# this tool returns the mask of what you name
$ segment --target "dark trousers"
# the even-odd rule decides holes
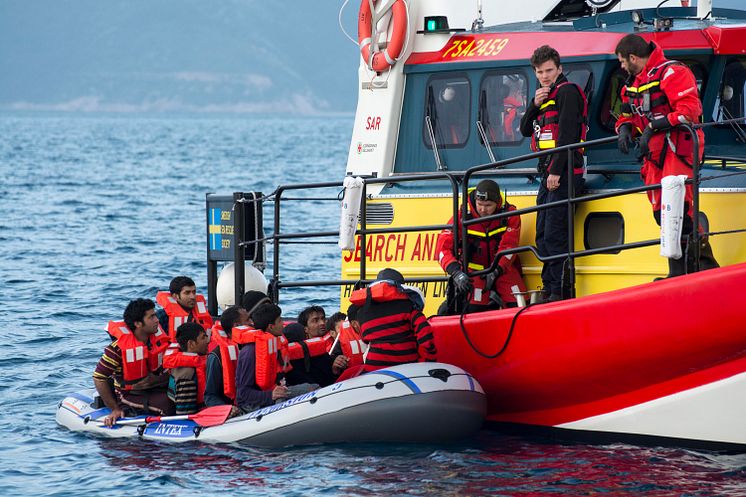
[[[561,254],[568,252],[568,213],[567,206],[561,206],[538,211],[536,221],[536,244],[539,254],[543,257]],[[572,295],[568,280],[563,291],[563,269],[566,259],[560,259],[544,263],[542,270],[542,277],[544,292],[568,298]],[[560,178],[560,185],[557,190],[549,191],[546,187],[546,174],[541,182],[536,201],[537,206],[569,198],[568,197],[566,174]],[[574,175],[574,191],[576,196],[582,191],[584,180],[581,175]]]

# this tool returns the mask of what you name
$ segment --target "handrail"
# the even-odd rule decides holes
[[[566,145],[559,147],[474,166],[464,171],[449,171],[421,174],[408,174],[383,177],[364,177],[359,228],[357,232],[360,238],[360,267],[358,280],[291,281],[282,282],[280,272],[280,243],[303,238],[318,238],[338,236],[340,231],[323,231],[300,233],[281,233],[280,226],[281,203],[285,200],[301,200],[283,197],[284,193],[291,190],[342,187],[343,182],[329,182],[280,185],[274,192],[261,198],[248,200],[257,203],[270,200],[274,200],[274,233],[260,240],[239,243],[244,244],[273,240],[273,257],[272,296],[278,301],[280,288],[287,287],[349,285],[369,282],[366,265],[366,248],[368,235],[451,229],[454,235],[453,248],[455,254],[461,246],[462,258],[466,253],[466,231],[468,226],[482,222],[564,206],[568,208],[568,226],[569,244],[567,253],[550,256],[540,256],[535,246],[531,245],[517,247],[497,253],[489,268],[467,273],[471,276],[479,276],[495,270],[500,257],[514,253],[531,252],[541,263],[569,258],[572,266],[575,258],[601,253],[615,252],[660,244],[658,239],[620,244],[576,251],[574,247],[574,226],[573,215],[575,204],[660,189],[660,184],[641,186],[615,191],[585,195],[576,198],[572,181],[568,181],[568,198],[538,206],[533,206],[474,219],[466,219],[469,178],[479,173],[490,170],[490,175],[505,176],[529,176],[533,179],[539,174],[534,168],[503,169],[508,165],[564,152],[572,159],[573,151],[582,148],[586,149],[617,141],[616,135],[584,142]],[[447,180],[451,188],[452,198],[452,223],[388,228],[367,228],[366,212],[369,185],[373,185],[428,181],[431,180]],[[693,165],[693,178],[685,181],[694,188],[693,217],[693,232],[696,267],[698,270],[699,235],[699,183],[713,178],[700,178],[700,160],[697,152]],[[637,174],[639,169],[623,169],[595,170],[591,167],[590,172],[597,174]],[[693,135],[694,150],[699,151],[699,142],[696,130],[702,126],[677,125]],[[432,282],[449,280],[446,276],[406,278],[407,282]],[[744,162],[744,158],[726,157],[707,157],[716,160]],[[568,160],[568,178],[573,178],[573,160]],[[461,215],[462,225],[458,230],[459,211]],[[569,273],[574,277],[574,265]],[[334,200],[329,197],[318,200]],[[740,171],[732,174],[746,174]]]

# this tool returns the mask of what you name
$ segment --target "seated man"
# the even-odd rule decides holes
[[[169,371],[170,376],[168,388],[168,396],[175,405],[175,411],[177,415],[195,413],[204,406],[205,378],[205,363],[209,340],[205,331],[197,322],[183,323],[176,331],[176,338],[180,349],[170,348],[165,355],[163,364]]]
[[[297,322],[301,324],[304,328],[305,338],[311,338],[324,336],[326,334],[325,323],[325,312],[323,308],[319,306],[311,306],[306,308],[299,314]]]
[[[252,324],[247,311],[243,307],[233,306],[224,311],[219,322],[221,326],[220,330],[213,328],[210,342],[215,344],[213,350],[208,354],[206,362],[206,379],[204,400],[207,407],[234,404],[236,395],[235,374],[237,361],[239,353],[239,346],[232,339],[232,332],[235,327],[242,326],[248,326]],[[239,415],[242,411],[235,405],[231,416]]]
[[[244,344],[239,353],[236,369],[236,404],[245,411],[249,411],[270,405],[277,400],[283,400],[289,397],[289,391],[287,387],[278,383],[278,376],[281,366],[278,359],[278,342],[277,337],[282,336],[283,325],[281,315],[281,309],[273,303],[262,303],[251,315],[256,330],[254,342]]]
[[[505,307],[513,307],[517,305],[514,292],[524,292],[526,288],[522,276],[519,258],[516,254],[502,255],[494,272],[482,276],[468,277],[459,260],[462,255],[460,246],[455,254],[453,245],[454,235],[451,229],[446,228],[440,233],[437,240],[436,251],[440,265],[450,276],[457,292],[448,292],[452,297],[442,305],[439,314],[453,314],[462,312],[478,312]],[[468,226],[467,239],[467,260],[468,270],[475,271],[488,268],[498,252],[517,247],[519,243],[521,225],[520,216],[511,216]],[[494,214],[516,210],[514,206],[505,201],[496,182],[487,179],[479,182],[476,188],[469,193],[467,220],[489,216]],[[461,229],[461,211],[459,211],[459,229]]]
[[[363,369],[367,372],[395,365],[415,362],[432,361],[436,360],[436,349],[432,331],[427,320],[420,310],[425,306],[421,296],[413,289],[403,287],[404,278],[398,271],[388,268],[378,273],[377,280],[368,287],[354,291],[351,297],[351,303],[361,306],[356,316],[361,324],[362,338],[369,346]]]
[[[174,343],[176,330],[182,323],[196,321],[206,330],[212,328],[213,320],[209,313],[204,297],[196,293],[196,285],[191,278],[184,276],[177,276],[170,283],[168,292],[157,292],[156,301],[161,307],[157,314],[161,326]]]
[[[340,312],[336,312],[330,317],[326,321],[325,327],[327,332],[331,334],[332,338],[336,338],[343,323],[347,317],[344,313]]]
[[[169,376],[163,372],[161,365],[164,352],[169,347],[169,340],[159,328],[158,319],[155,314],[155,303],[148,299],[137,299],[129,302],[124,312],[123,321],[109,322],[108,331],[114,341],[106,348],[93,374],[94,385],[105,405],[112,411],[104,420],[105,425],[111,426],[120,418],[126,415],[152,414],[161,415],[169,415],[173,413],[173,406],[166,393]]]
[[[332,344],[330,336],[305,338],[305,327],[299,323],[292,323],[284,328],[284,333],[289,342],[289,356],[292,369],[286,373],[287,385],[312,384],[317,384],[323,387],[334,383],[339,375],[347,366],[347,358],[340,353],[330,354],[328,349]]]

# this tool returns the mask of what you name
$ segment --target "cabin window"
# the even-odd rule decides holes
[[[585,249],[592,249],[624,244],[624,217],[618,212],[595,212],[588,214],[585,220],[584,233],[584,241]],[[620,252],[619,250],[611,250],[606,253],[616,254]]]
[[[520,142],[523,138],[519,129],[521,119],[526,110],[527,94],[527,80],[525,74],[512,72],[491,72],[486,74],[482,81],[480,90],[478,119],[481,123],[491,145],[502,145]]]
[[[471,98],[471,84],[465,75],[454,75],[442,76],[438,75],[432,77],[427,84],[423,122],[423,139],[426,146],[432,148],[428,118],[430,122],[435,139],[438,148],[459,148],[465,145],[469,137],[470,130]]]
[[[696,82],[699,96],[701,101],[705,88],[705,84],[707,80],[707,71],[705,67],[702,63],[696,61],[688,60],[682,60],[683,63],[687,65],[692,72],[695,77]]]
[[[584,65],[576,64],[563,64],[563,72],[569,81],[578,85],[588,97],[588,93],[592,91],[592,74],[590,66],[583,64]]]
[[[727,63],[724,71],[721,85],[716,102],[712,120],[718,122],[731,119],[740,118],[746,116],[746,107],[745,103],[746,87],[746,58],[733,59]]]
[[[614,131],[616,122],[621,112],[621,107],[622,103],[621,96],[621,91],[627,78],[627,73],[619,67],[610,74],[608,85],[600,111],[599,118],[603,127],[610,131]]]

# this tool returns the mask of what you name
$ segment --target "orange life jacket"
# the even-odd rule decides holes
[[[289,360],[295,360],[304,358],[306,355],[305,350],[308,349],[308,357],[316,357],[328,353],[333,340],[330,334],[327,334],[321,337],[316,337],[307,339],[300,342],[290,342],[288,345],[288,356]]]
[[[397,286],[389,284],[384,281],[372,283],[368,288],[361,288],[352,292],[350,299],[351,303],[358,305],[364,305],[369,295],[373,301],[380,302],[385,302],[395,300],[406,300],[410,298],[401,290]]]
[[[195,353],[182,352],[180,349],[171,347],[167,351],[163,360],[163,366],[167,369],[173,369],[179,367],[183,367],[194,368],[196,373],[198,390],[197,397],[198,404],[204,403],[204,396],[206,381],[206,356],[201,356]]]
[[[132,386],[143,379],[151,372],[155,373],[162,365],[164,353],[170,343],[163,331],[159,328],[158,332],[149,337],[149,344],[145,344],[136,338],[134,334],[123,321],[109,321],[107,331],[111,337],[115,339],[117,344],[121,351],[124,390],[132,390]]]
[[[238,346],[225,332],[218,321],[212,327],[210,338],[209,353],[216,348],[219,348],[221,359],[223,382],[223,392],[226,397],[235,400],[236,393],[235,378],[235,373],[238,355]]]
[[[172,341],[175,341],[176,331],[179,326],[187,322],[190,316],[206,330],[210,329],[213,325],[213,321],[207,309],[207,305],[204,296],[197,294],[194,308],[189,312],[184,309],[167,291],[157,292],[156,301],[165,311],[169,318],[169,328],[168,333]]]
[[[360,365],[364,363],[364,354],[366,347],[360,336],[354,328],[350,325],[349,321],[344,321],[340,330],[339,342],[343,353],[348,359],[348,367]]]
[[[292,369],[288,353],[288,343],[285,337],[276,337],[270,333],[245,326],[233,327],[232,334],[233,341],[238,344],[255,343],[256,365],[255,373],[257,386],[262,390],[271,390],[276,386],[278,374],[286,372]]]

